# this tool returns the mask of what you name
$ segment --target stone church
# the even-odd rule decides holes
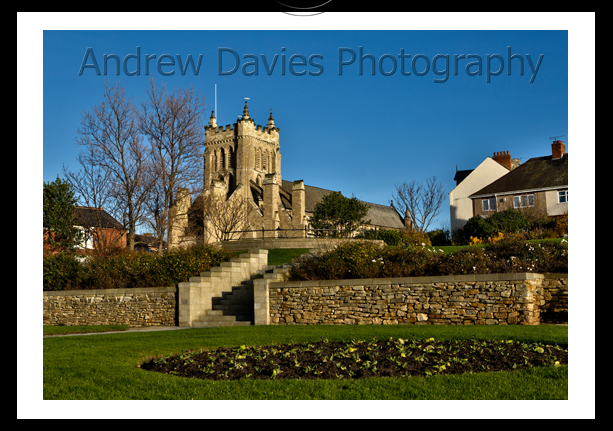
[[[253,231],[234,235],[231,239],[241,239],[270,237],[305,237],[308,221],[315,206],[330,190],[305,185],[303,180],[287,181],[281,178],[281,155],[279,139],[279,129],[275,124],[272,111],[265,127],[256,124],[249,114],[248,106],[246,101],[243,114],[233,125],[218,127],[214,111],[205,130],[204,187],[201,195],[192,203],[190,193],[185,189],[179,189],[171,215],[169,230],[169,248],[201,242],[217,242],[220,235],[215,235],[215,229],[203,215],[202,202],[213,199],[229,205],[248,205],[248,221],[234,226],[232,230]],[[370,209],[366,218],[371,220],[370,228],[404,229],[404,220],[394,207],[365,202]],[[199,229],[199,225],[204,225],[204,229]]]

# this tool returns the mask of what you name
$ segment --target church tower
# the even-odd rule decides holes
[[[210,189],[212,180],[224,181],[227,196],[230,197],[239,184],[243,185],[242,189],[245,198],[249,196],[252,188],[261,191],[266,177],[274,174],[277,185],[281,183],[281,157],[279,143],[279,130],[276,126],[271,112],[267,125],[263,127],[255,124],[249,113],[248,102],[245,101],[242,117],[238,119],[236,123],[222,127],[218,127],[214,111],[211,115],[208,126],[205,126],[204,187],[205,191]]]

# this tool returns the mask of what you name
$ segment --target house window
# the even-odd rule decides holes
[[[483,199],[482,202],[482,210],[485,211],[495,211],[496,209],[496,199],[494,198],[490,198],[488,199]]]
[[[514,208],[519,208],[531,206],[534,206],[534,196],[535,195],[532,194],[528,195],[514,196]]]
[[[558,194],[558,202],[561,203],[568,203],[568,190],[564,190],[566,191],[559,191]]]

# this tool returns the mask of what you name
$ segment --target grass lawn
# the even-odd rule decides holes
[[[523,371],[401,378],[374,378],[350,380],[261,380],[211,381],[185,378],[142,370],[136,365],[151,356],[178,354],[187,350],[216,348],[224,346],[282,344],[294,342],[313,342],[323,337],[333,340],[372,339],[373,335],[383,338],[433,337],[437,339],[466,339],[517,340],[566,346],[568,342],[567,326],[424,326],[408,325],[386,326],[338,326],[263,326],[212,328],[194,328],[169,331],[87,335],[72,337],[44,337],[43,342],[43,400],[317,400],[505,400],[510,399],[533,400],[551,400],[568,399],[568,366],[535,368]]]
[[[452,253],[459,250],[466,248],[481,248],[485,247],[488,243],[484,244],[469,245],[449,246],[428,246],[428,248],[432,248],[437,250],[441,250],[445,253]],[[560,242],[563,240],[569,240],[566,238],[558,238],[554,239],[543,239],[529,240],[526,242],[535,244],[547,242]]]

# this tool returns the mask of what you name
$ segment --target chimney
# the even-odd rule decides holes
[[[552,159],[559,159],[563,157],[566,152],[565,151],[565,144],[561,141],[557,140],[552,143]]]
[[[513,169],[511,156],[508,151],[503,151],[501,152],[495,152],[493,158],[493,160],[497,162],[511,170]]]

